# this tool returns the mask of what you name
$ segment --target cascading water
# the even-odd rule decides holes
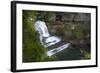
[[[55,36],[51,36],[49,33],[48,29],[45,22],[43,21],[38,20],[37,22],[36,20],[35,26],[36,32],[37,30],[40,35],[38,36],[41,38],[39,38],[42,45],[47,48],[56,44],[60,42],[61,40],[61,39]],[[68,43],[63,45],[62,45],[56,48],[52,48],[54,49],[48,51],[47,54],[49,56],[51,56],[69,47],[70,43]],[[44,41],[43,42],[43,40],[44,40]]]
[[[49,36],[51,35],[49,33],[46,25],[45,22],[41,21],[36,21],[35,26],[36,30],[39,32],[40,36],[40,42],[44,45],[42,46],[48,47],[57,43],[61,41],[61,39],[57,37],[53,36]],[[43,38],[45,41],[43,43]]]

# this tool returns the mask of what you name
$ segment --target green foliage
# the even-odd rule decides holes
[[[23,62],[36,62],[48,60],[54,60],[52,56],[52,58],[48,57],[46,53],[47,51],[47,49],[42,46],[39,42],[39,37],[38,36],[39,34],[35,31],[34,26],[35,20],[36,22],[36,17],[37,13],[33,11],[23,11]]]

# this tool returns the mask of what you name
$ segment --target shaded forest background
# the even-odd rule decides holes
[[[50,61],[73,60],[86,60],[91,58],[91,46],[90,42],[91,34],[91,14],[87,13],[82,13],[66,12],[59,12],[39,11],[23,10],[23,62],[39,62]],[[67,49],[63,51],[62,51],[55,55],[50,57],[46,54],[48,50],[48,49],[43,47],[40,43],[39,38],[39,34],[35,31],[34,24],[37,20],[40,20],[45,21],[49,31],[51,35],[55,35],[60,37],[61,39],[70,43],[71,43],[71,46]]]

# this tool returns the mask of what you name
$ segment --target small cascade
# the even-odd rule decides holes
[[[35,26],[36,32],[37,30],[39,34],[39,38],[42,45],[47,48],[55,45],[56,44],[61,42],[61,39],[56,36],[52,36],[50,35],[47,27],[45,22],[43,21],[38,20],[37,22],[36,20]],[[48,49],[47,55],[50,56],[51,56],[69,47],[70,43],[66,43],[64,44],[59,46],[59,44],[57,47],[50,50]]]

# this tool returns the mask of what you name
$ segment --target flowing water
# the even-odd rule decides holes
[[[35,26],[36,30],[39,32],[40,36],[40,41],[43,45],[44,47],[48,47],[60,42],[61,40],[61,39],[55,36],[50,36],[49,31],[48,33],[48,29],[45,22],[41,21],[36,21]],[[55,55],[57,53],[69,47],[70,43],[64,43],[66,44],[59,46],[59,44],[57,48],[53,48],[53,49],[48,51],[47,54],[49,56]],[[44,44],[43,39],[43,38],[46,37],[45,42]],[[45,45],[45,43],[46,43],[46,44]]]

